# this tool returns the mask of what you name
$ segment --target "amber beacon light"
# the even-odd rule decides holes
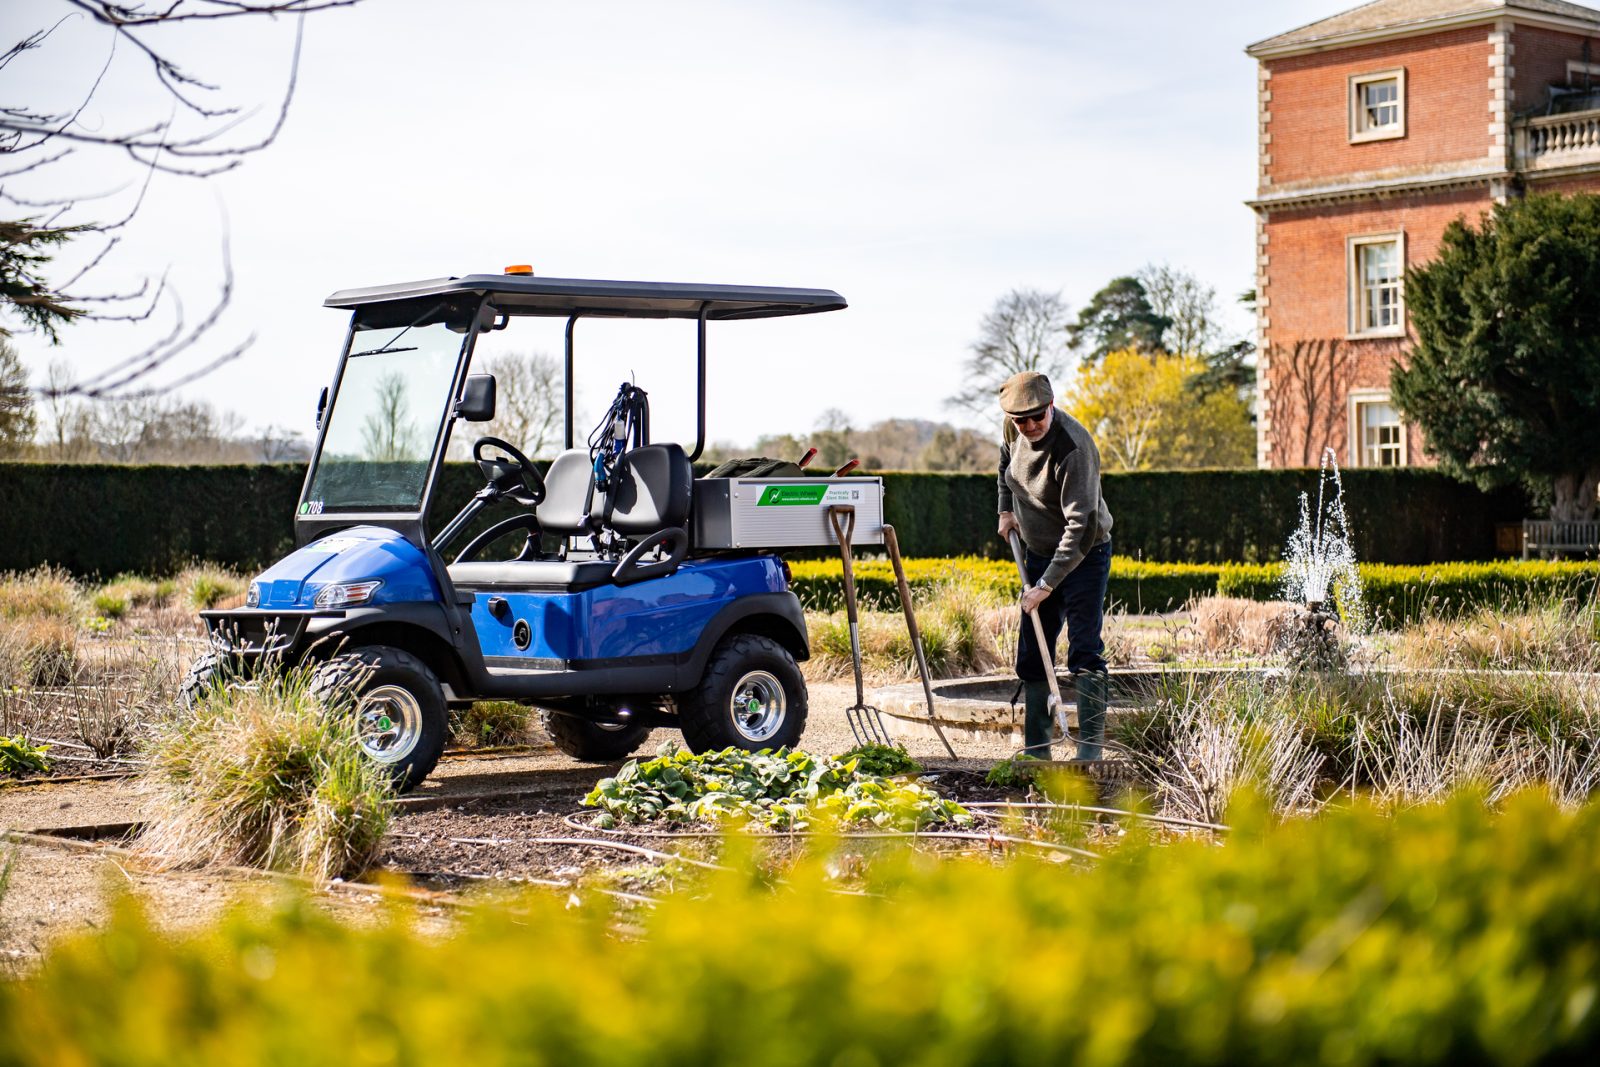
[[[525,275],[532,276],[534,273],[532,266],[528,264],[513,264],[505,267],[503,273],[507,275]]]

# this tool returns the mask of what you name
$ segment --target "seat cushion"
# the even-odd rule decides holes
[[[533,589],[577,591],[610,583],[615,562],[600,560],[563,561],[559,560],[456,563],[448,566],[447,571],[453,583],[459,588],[472,589],[503,588],[518,590]]]

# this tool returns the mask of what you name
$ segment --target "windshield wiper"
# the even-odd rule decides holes
[[[418,346],[405,346],[403,347],[383,347],[352,353],[349,358],[354,358],[376,354],[381,354],[398,352],[413,351],[417,350]]]

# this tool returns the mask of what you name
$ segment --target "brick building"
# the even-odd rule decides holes
[[[1495,203],[1536,191],[1600,191],[1600,11],[1559,0],[1380,0],[1249,46],[1259,65],[1259,184],[1256,198],[1259,373],[1258,461],[1268,467],[1315,465],[1326,446],[1347,466],[1427,464],[1418,429],[1403,423],[1388,397],[1389,370],[1405,350],[1407,325],[1402,273],[1433,258],[1445,225],[1463,215],[1473,220]]]

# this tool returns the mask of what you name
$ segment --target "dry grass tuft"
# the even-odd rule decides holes
[[[1564,601],[1514,613],[1483,609],[1463,619],[1428,619],[1401,632],[1395,647],[1401,662],[1413,667],[1600,672],[1600,605]]]
[[[0,619],[11,621],[33,619],[51,619],[70,624],[78,614],[79,591],[73,580],[65,571],[50,567],[42,567],[30,572],[0,576]]]
[[[8,619],[0,630],[0,686],[54,687],[74,684],[78,673],[78,630],[70,618],[65,619],[52,615],[34,615]]]
[[[323,879],[360,873],[376,854],[391,817],[392,789],[387,775],[360,750],[355,716],[344,706],[324,707],[310,692],[307,674],[297,671],[261,678],[249,686],[220,686],[198,701],[194,709],[163,724],[146,750],[150,765],[144,776],[156,797],[154,816],[139,845],[174,866],[246,864]]]
[[[917,621],[930,673],[936,677],[950,677],[991,672],[1010,662],[1016,635],[1016,611],[1002,595],[971,579],[958,578],[937,584],[921,594],[917,604]],[[903,614],[874,611],[861,613],[859,625],[864,674],[869,685],[893,684],[918,677],[915,656]],[[851,676],[851,653],[847,615],[842,612],[807,614],[813,656],[803,667],[808,678],[819,681]]]
[[[533,739],[534,709],[509,701],[479,701],[451,719],[451,736],[457,744],[468,747],[484,747],[526,744]]]
[[[1279,650],[1293,610],[1292,606],[1283,602],[1263,602],[1231,597],[1207,597],[1196,600],[1192,607],[1194,640],[1201,651],[1210,656],[1270,656]]]

